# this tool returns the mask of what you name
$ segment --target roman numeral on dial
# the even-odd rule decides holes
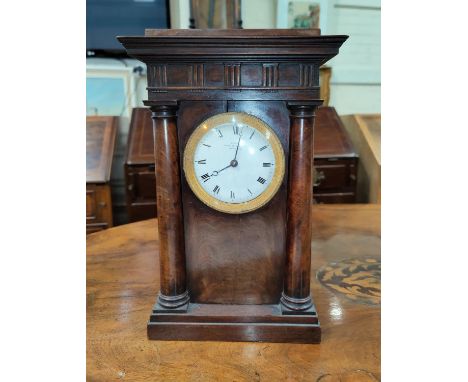
[[[262,151],[266,149],[267,147],[268,146],[264,146],[260,148],[259,151]]]
[[[217,132],[219,137],[222,138],[223,136],[222,132],[218,129],[216,129]]]
[[[270,163],[265,163],[264,161],[263,166],[264,167],[270,167],[274,164]]]
[[[214,189],[213,188],[213,192],[216,194],[219,194],[220,188],[217,184]]]
[[[257,180],[259,183],[264,184],[266,181],[267,180],[261,177],[260,176]]]
[[[206,164],[206,159],[202,159],[204,160],[198,160],[197,163],[200,164]]]
[[[238,135],[239,133],[239,128],[237,124],[233,124],[233,129],[234,135]]]
[[[205,182],[209,180],[210,179],[210,175],[206,173],[207,174],[203,174],[201,177],[201,179]]]
[[[235,199],[235,195],[233,191],[231,191],[231,199]]]

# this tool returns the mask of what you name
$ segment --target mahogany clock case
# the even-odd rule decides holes
[[[144,37],[119,37],[129,55],[147,63],[149,100],[144,103],[152,109],[154,137],[161,283],[159,294],[148,324],[149,339],[254,341],[320,343],[321,331],[310,290],[312,181],[313,147],[313,128],[315,109],[323,102],[319,98],[319,67],[335,55],[347,36],[320,36],[320,30],[147,30]],[[201,122],[217,114],[226,112],[241,112],[253,115],[268,124],[280,140],[286,159],[285,174],[281,186],[271,201],[257,210],[241,215],[226,214],[209,208],[192,193],[183,173],[181,160],[190,135]]]
[[[314,203],[354,203],[356,199],[358,156],[340,118],[333,107],[321,107],[317,109],[314,130],[314,172],[315,176],[313,189]],[[151,113],[150,108],[133,108],[128,139],[126,162],[124,167],[126,184],[126,204],[129,221],[133,222],[157,217],[156,206],[156,193],[153,137]]]

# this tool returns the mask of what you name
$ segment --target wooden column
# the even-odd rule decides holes
[[[310,213],[311,209],[313,180],[312,176],[313,164],[313,137],[314,113],[318,103],[288,103],[288,108],[290,112],[290,146],[289,169],[288,198],[287,232],[286,245],[286,262],[283,291],[281,301],[283,307],[295,312],[308,310],[313,304],[310,292],[311,255],[311,218]]]
[[[163,103],[159,104],[151,103],[150,107],[152,111],[154,141],[156,186],[157,200],[161,285],[158,297],[156,309],[172,309],[181,308],[189,302],[189,296],[186,283],[186,267],[183,218],[180,179],[180,171],[177,126],[177,103]]]

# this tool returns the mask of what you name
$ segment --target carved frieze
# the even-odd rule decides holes
[[[278,85],[278,64],[276,63],[274,64],[263,64],[262,67],[262,87],[277,87]]]
[[[149,90],[160,91],[166,91],[186,89],[203,90],[246,89],[258,90],[271,89],[301,90],[318,87],[319,69],[317,64],[313,63],[207,63],[169,63],[167,64],[150,64],[148,70]]]

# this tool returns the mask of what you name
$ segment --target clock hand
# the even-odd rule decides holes
[[[220,170],[216,171],[212,171],[214,172],[210,175],[212,176],[216,176],[222,171],[232,166],[230,163],[229,165]]]
[[[240,133],[239,139],[238,142],[236,149],[235,156],[233,160],[234,162],[236,159],[240,143],[240,141],[242,136],[242,132],[243,128]]]

